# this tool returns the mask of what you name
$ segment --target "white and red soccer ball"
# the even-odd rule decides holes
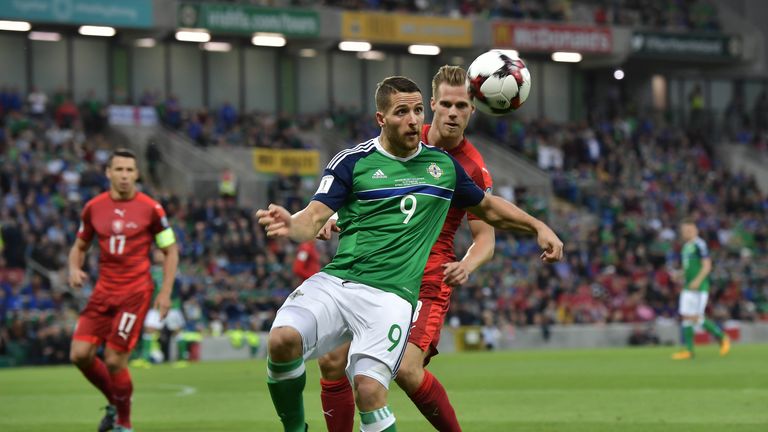
[[[505,115],[519,108],[525,101],[529,94],[531,86],[531,77],[530,72],[515,51],[505,50],[491,50],[479,56],[472,62],[467,71],[467,88],[473,103],[480,111],[492,115]]]

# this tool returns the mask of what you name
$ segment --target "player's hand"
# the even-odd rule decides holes
[[[550,263],[560,261],[563,257],[563,243],[553,231],[545,225],[540,229],[538,231],[537,241],[539,245],[544,251],[541,255],[542,262]]]
[[[329,219],[326,223],[317,234],[316,239],[321,240],[330,240],[333,232],[339,233],[341,230],[338,226],[335,219]]]
[[[287,237],[290,232],[291,216],[290,212],[281,206],[273,204],[270,204],[267,210],[261,209],[257,210],[256,215],[259,224],[265,227],[268,237]]]
[[[81,288],[88,279],[88,275],[81,269],[70,269],[68,281],[70,286],[73,288]]]
[[[441,265],[444,269],[444,277],[443,282],[451,286],[458,286],[467,282],[470,274],[464,262],[452,262]]]
[[[171,301],[170,294],[165,294],[161,293],[157,295],[154,304],[154,309],[158,310],[160,316],[160,320],[165,319],[171,306]]]
[[[688,289],[695,291],[697,291],[700,289],[701,283],[700,281],[694,280],[693,281],[692,280],[688,286]]]

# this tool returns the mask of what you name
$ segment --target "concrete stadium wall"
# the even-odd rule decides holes
[[[635,328],[648,328],[648,325],[618,324],[609,325],[594,325],[550,326],[550,340],[544,340],[542,329],[538,327],[517,328],[511,333],[501,335],[497,343],[498,349],[534,349],[553,348],[557,349],[568,348],[592,348],[621,347],[628,346],[628,341]],[[739,323],[734,321],[725,324],[725,329],[739,329],[739,339],[736,343],[768,343],[768,323]],[[680,327],[673,322],[655,324],[651,326],[662,345],[673,345],[680,342]],[[443,353],[452,348],[442,343],[452,343],[455,350],[455,330],[444,328],[439,348]]]
[[[541,329],[537,327],[518,328],[511,334],[504,335],[499,342],[498,348],[502,350],[583,348],[625,347],[635,326],[630,324],[612,324],[610,325],[590,325],[552,326],[549,342],[543,339]],[[200,359],[204,361],[229,360],[244,360],[250,358],[248,347],[234,349],[226,337],[206,337],[201,344]],[[739,328],[740,337],[736,344],[768,343],[768,323],[749,323],[727,322],[725,328]],[[671,345],[679,343],[680,328],[673,322],[656,324],[654,327],[662,345]],[[456,329],[444,328],[438,349],[442,353],[456,352]],[[257,357],[262,358],[266,357],[267,333],[261,333],[261,343]]]

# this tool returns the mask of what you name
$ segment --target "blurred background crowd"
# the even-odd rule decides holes
[[[714,265],[710,311],[716,320],[768,320],[768,197],[760,192],[753,178],[718,165],[708,138],[683,126],[627,113],[594,117],[580,124],[555,124],[542,119],[528,121],[512,118],[474,123],[469,129],[506,144],[550,173],[559,203],[542,216],[563,222],[557,228],[567,245],[565,261],[549,267],[540,264],[534,239],[498,232],[495,257],[453,293],[448,325],[490,324],[510,334],[519,326],[541,326],[546,338],[548,325],[591,323],[647,323],[675,319],[680,288],[678,223],[684,216],[694,216],[713,255]],[[74,102],[64,91],[50,96],[38,90],[25,94],[6,86],[0,90],[0,251],[0,354],[23,356],[26,362],[41,364],[68,362],[68,346],[79,308],[84,304],[98,275],[97,253],[90,253],[86,266],[91,282],[79,292],[66,286],[66,255],[74,239],[83,203],[108,187],[104,169],[111,147],[104,134],[106,115],[102,102],[89,98]],[[279,305],[295,286],[333,257],[336,241],[295,244],[267,239],[252,217],[254,209],[241,207],[229,196],[206,199],[177,196],[155,189],[147,171],[158,157],[151,144],[139,161],[145,176],[142,189],[163,203],[179,241],[181,258],[177,292],[188,328],[218,335],[230,327],[267,331]],[[369,115],[339,110],[320,117],[295,118],[239,113],[230,105],[182,111],[174,97],[161,102],[149,95],[140,103],[156,107],[165,126],[182,131],[200,145],[232,145],[283,148],[308,148],[295,132],[298,126],[332,127],[343,132],[350,145],[379,132]],[[298,176],[276,176],[269,187],[269,199],[296,211],[311,197],[313,186]],[[765,153],[765,102],[751,110],[741,109],[744,143]],[[465,229],[457,238],[457,252],[460,257],[472,241]],[[593,223],[571,216],[585,208]],[[518,204],[530,211],[537,211],[520,198]],[[512,5],[528,5],[536,2],[506,2]]]

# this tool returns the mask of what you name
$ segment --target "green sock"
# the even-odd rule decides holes
[[[394,418],[392,411],[386,406],[384,407],[373,411],[365,412],[360,412],[361,422],[361,429],[362,431],[365,425],[372,425],[381,422],[385,421],[389,418]],[[390,426],[382,430],[382,432],[396,432],[396,424],[393,422]]]
[[[688,350],[688,351],[693,352],[694,350],[694,330],[693,326],[683,326],[683,337],[684,343]]]
[[[151,357],[150,356],[152,348],[152,335],[148,334],[144,334],[142,337],[141,352],[141,358],[145,360],[149,361]]]
[[[285,432],[305,432],[305,417],[303,401],[303,392],[306,380],[303,357],[289,362],[279,363],[268,359],[268,386],[273,403],[283,425]]]
[[[180,337],[177,341],[177,361],[186,360],[188,359],[188,354],[187,350],[188,346],[188,342],[182,338]]]
[[[722,330],[712,321],[708,319],[705,319],[703,326],[705,330],[718,339],[718,341],[722,340],[724,334]]]

